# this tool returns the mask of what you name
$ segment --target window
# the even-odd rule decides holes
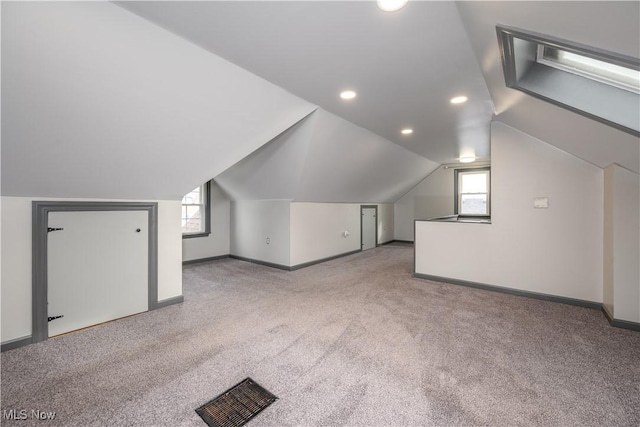
[[[193,190],[183,197],[182,202],[182,228],[183,238],[200,237],[208,236],[210,233],[210,207],[209,205],[210,183],[208,182]]]
[[[490,216],[490,168],[477,168],[475,169],[457,169],[455,172],[455,214],[463,216]]]
[[[636,136],[640,135],[640,59],[533,32],[502,26],[496,26],[506,86],[520,91]]]

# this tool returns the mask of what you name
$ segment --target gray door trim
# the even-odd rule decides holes
[[[378,206],[376,205],[362,205],[361,204],[360,209],[361,217],[360,215],[361,222],[360,226],[361,230],[361,244],[360,249],[362,252],[363,248],[362,250],[364,243],[364,237],[363,222],[362,218],[364,214],[363,209],[371,208],[375,209],[375,221],[376,225],[375,230],[375,247],[379,246],[378,243]]]
[[[139,210],[148,211],[148,310],[159,308],[158,301],[158,277],[157,273],[158,243],[158,204],[149,202],[68,202],[46,201],[32,201],[32,343],[48,340],[47,303],[48,286],[47,281],[47,264],[48,212],[94,211],[126,211]]]

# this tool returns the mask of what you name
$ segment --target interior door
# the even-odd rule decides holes
[[[371,249],[376,247],[377,234],[376,231],[376,213],[377,209],[375,207],[371,208],[361,208],[361,214],[362,244],[362,250],[366,250]]]
[[[50,320],[48,324],[49,337],[148,310],[148,213],[144,211],[91,211],[87,212],[50,212],[48,219],[49,230],[54,229],[48,233],[47,268],[48,316]]]

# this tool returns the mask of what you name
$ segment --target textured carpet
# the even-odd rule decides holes
[[[493,425],[640,426],[640,333],[610,327],[599,311],[412,278],[413,248],[407,245],[389,245],[290,273],[231,259],[187,266],[184,270],[184,303],[102,325],[1,354],[1,409],[35,409],[57,413],[53,422],[3,420],[3,425],[152,426],[205,426],[194,409],[248,376],[281,398],[250,422],[251,426],[315,425],[328,426]]]

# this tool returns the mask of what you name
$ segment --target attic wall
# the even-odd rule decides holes
[[[598,302],[602,302],[603,210],[603,171],[599,168],[503,124],[494,122],[492,126],[492,224],[466,224],[427,222],[416,222],[416,272],[510,288]],[[534,197],[549,197],[549,209],[533,209]]]
[[[2,195],[27,196],[178,200],[191,189],[217,175],[307,115],[315,106],[183,39],[109,2],[2,2]]]
[[[393,204],[355,203],[324,203],[290,202],[286,200],[231,201],[231,241],[230,254],[239,258],[261,262],[287,268],[346,254],[361,249],[361,217],[360,208],[361,204],[378,206],[378,245],[393,240]],[[348,231],[348,236],[344,236],[344,231]]]
[[[302,264],[340,255],[361,249],[361,215],[359,203],[313,203],[297,202],[291,204],[291,266],[296,266]],[[383,244],[393,240],[393,204],[375,204],[378,208],[377,226],[378,230],[378,239],[377,244]],[[350,234],[344,237],[345,230]],[[365,205],[374,205],[369,203],[361,203]]]
[[[1,334],[0,341],[4,342],[19,338],[31,336],[32,306],[32,223],[31,218],[33,200],[114,202],[123,200],[68,199],[18,197],[1,197],[1,206],[2,227],[1,234],[1,268]],[[182,287],[181,250],[180,201],[153,200],[158,203],[158,301],[182,295]]]
[[[605,188],[604,211],[604,304],[610,315],[615,319],[634,322],[640,322],[640,264],[638,263],[640,252],[638,236],[640,232],[640,177],[636,174],[614,164],[606,168],[604,172],[604,184]]]
[[[231,231],[230,254],[239,257],[287,267],[290,265],[290,212],[288,200],[251,200],[247,201],[231,201]]]

